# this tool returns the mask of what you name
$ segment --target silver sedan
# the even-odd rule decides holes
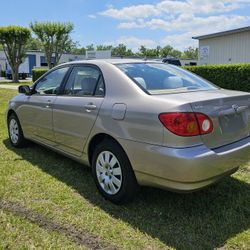
[[[26,141],[30,140],[43,145],[78,161],[91,166],[94,180],[98,189],[103,196],[113,202],[118,203],[129,200],[135,195],[139,185],[143,185],[164,188],[177,191],[193,191],[211,184],[222,178],[235,172],[240,164],[247,162],[250,158],[250,121],[249,116],[250,94],[241,92],[222,89],[181,68],[153,61],[131,60],[98,60],[71,62],[57,66],[37,80],[31,88],[24,86],[19,87],[20,94],[14,97],[9,103],[7,118],[10,141],[14,147],[24,146]]]

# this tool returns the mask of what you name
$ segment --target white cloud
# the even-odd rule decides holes
[[[98,14],[105,16],[121,21],[120,22],[117,27],[120,29],[146,29],[153,30],[158,29],[164,31],[162,40],[157,42],[157,43],[150,39],[141,39],[133,37],[122,37],[122,43],[129,44],[133,46],[144,44],[146,46],[153,46],[153,44],[158,44],[163,46],[169,44],[178,49],[183,49],[189,46],[197,45],[196,41],[192,40],[192,36],[207,34],[225,30],[249,25],[250,21],[250,13],[248,16],[244,16],[230,12],[237,9],[250,7],[250,0],[208,0],[204,1],[196,0],[163,0],[153,4],[142,4],[129,6],[118,9],[113,6]]]
[[[237,15],[229,15],[209,16],[205,18],[203,17],[197,17],[191,14],[183,14],[171,20],[166,20],[157,18],[153,18],[148,21],[141,21],[123,22],[118,25],[118,28],[125,29],[138,28],[161,29],[167,31],[193,31],[193,33],[205,33],[217,31],[221,31],[227,29],[229,29],[245,25],[250,21],[250,17],[241,16]]]
[[[147,18],[153,15],[157,15],[161,13],[160,12],[154,5],[144,4],[146,5],[134,5],[120,9],[110,8],[105,11],[99,13],[99,14],[117,19],[121,19],[130,20],[137,18]]]
[[[100,15],[107,16],[117,19],[124,20],[134,20],[138,18],[147,18],[159,16],[162,16],[166,14],[180,14],[184,13],[195,14],[225,13],[245,6],[250,6],[250,0],[210,0],[206,1],[194,0],[187,0],[183,1],[179,0],[174,1],[172,0],[164,0],[154,5],[152,4],[144,4],[128,6],[120,9],[117,9],[112,6],[106,10],[99,13]]]
[[[223,15],[217,16],[210,16],[205,18],[201,17],[196,17],[191,15],[189,16],[180,15],[176,20],[172,20],[170,24],[170,29],[167,30],[174,30],[193,31],[193,33],[198,33],[202,32],[203,33],[214,32],[215,30],[220,31],[243,25],[245,25],[250,19],[249,17],[240,16],[236,15],[231,15],[227,16]]]
[[[239,16],[211,16],[205,19],[201,18],[195,18],[194,16],[191,27],[184,22],[180,22],[177,20],[172,23],[173,27],[177,30],[179,29],[183,30],[183,33],[177,34],[173,34],[165,36],[160,42],[162,44],[169,44],[175,48],[180,49],[178,50],[183,50],[190,46],[198,47],[198,41],[191,38],[197,35],[203,35],[216,32],[235,28],[240,25],[244,25],[250,18]]]
[[[117,46],[119,44],[124,44],[133,50],[137,50],[139,46],[143,45],[147,47],[151,47],[156,46],[156,42],[154,40],[148,39],[143,39],[132,36],[123,36],[111,42],[107,42],[104,44],[109,45]]]
[[[92,19],[96,19],[96,15],[91,14],[89,15],[87,16]]]
[[[160,42],[162,46],[169,45],[170,45],[176,49],[180,50],[184,50],[191,46],[192,47],[198,47],[198,41],[192,39],[193,33],[191,32],[185,32],[187,33],[180,34],[168,35],[163,38]]]
[[[190,46],[198,46],[198,42],[191,38],[198,35],[203,35],[207,34],[235,28],[241,26],[246,25],[246,22],[250,20],[250,18],[248,17],[239,16],[235,15],[236,16],[212,16],[205,18],[193,17],[191,26],[188,22],[183,22],[180,20],[176,20],[172,22],[171,27],[176,30],[180,30],[184,32],[182,33],[167,35],[161,40],[161,44],[169,44],[175,48],[183,50]]]

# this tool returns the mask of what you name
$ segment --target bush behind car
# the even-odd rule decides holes
[[[32,79],[33,83],[35,81],[48,71],[48,69],[46,68],[34,68],[36,69],[32,69]]]
[[[250,64],[232,64],[228,65],[215,65],[193,66],[186,66],[182,67],[208,80],[212,82],[218,86],[223,88],[228,89],[243,91],[250,92]]]

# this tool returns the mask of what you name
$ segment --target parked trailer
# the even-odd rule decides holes
[[[26,79],[29,75],[29,60],[27,56],[22,64],[20,64],[19,68],[18,72],[19,70],[19,79]],[[6,65],[6,78],[8,79],[12,79],[12,70],[7,60]]]

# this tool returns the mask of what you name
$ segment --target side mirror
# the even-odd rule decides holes
[[[18,87],[18,92],[26,95],[31,95],[31,90],[29,86],[27,85],[22,85]]]

